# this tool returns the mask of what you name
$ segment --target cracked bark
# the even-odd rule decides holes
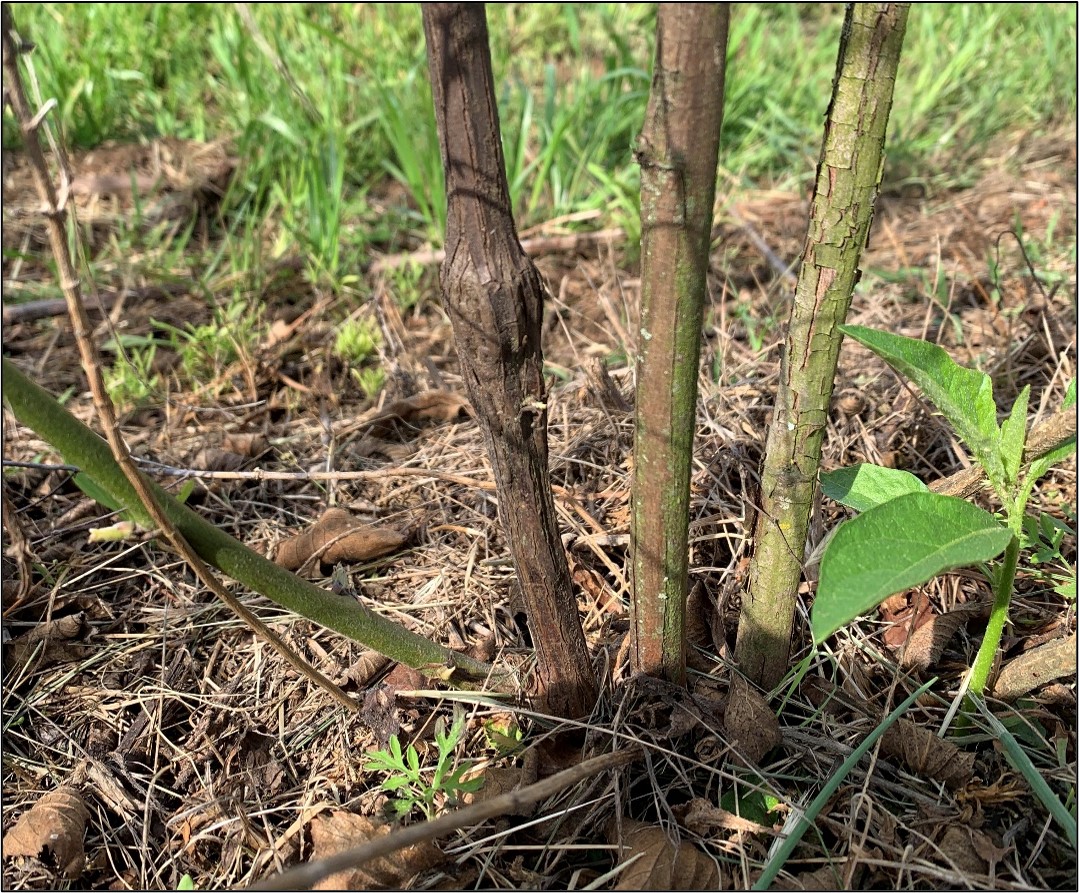
[[[452,324],[465,385],[481,428],[496,481],[501,521],[507,534],[537,653],[537,695],[549,712],[566,717],[586,716],[595,704],[597,689],[557,524],[548,471],[546,395],[541,344],[544,287],[535,266],[520,246],[513,219],[502,149],[483,4],[423,4],[423,21],[447,194],[446,257],[439,272],[443,301]]]
[[[774,415],[768,432],[762,479],[761,511],[758,516],[748,584],[739,621],[736,654],[742,672],[766,690],[775,686],[788,670],[790,644],[808,526],[817,481],[821,449],[841,341],[837,328],[845,319],[859,274],[858,267],[868,235],[884,159],[884,141],[909,4],[855,4],[847,7],[813,199],[807,239],[784,349]]]

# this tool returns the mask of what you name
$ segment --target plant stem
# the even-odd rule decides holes
[[[564,550],[561,543],[548,469],[547,401],[541,341],[545,289],[539,272],[520,244],[514,223],[501,140],[484,4],[424,3],[422,15],[447,195],[446,257],[439,272],[443,302],[452,325],[462,376],[484,439],[497,486],[500,519],[507,536],[536,649],[538,694],[550,713],[571,719],[590,714],[599,692]]]
[[[838,330],[849,308],[863,248],[867,240],[883,164],[884,142],[909,4],[849,4],[838,54],[837,69],[818,169],[807,239],[783,354],[775,408],[767,439],[754,551],[737,633],[736,656],[742,672],[767,691],[787,672],[796,601],[827,416],[842,337]]]
[[[973,666],[969,690],[973,694],[982,695],[992,669],[1008,613],[1016,573],[1020,547],[1019,539],[1014,534],[1006,549],[1002,564],[998,566],[994,581],[994,602],[984,636]]]
[[[689,500],[695,426],[702,314],[705,297],[722,108],[729,10],[726,5],[660,4],[658,12],[656,51],[650,99],[636,154],[641,167],[642,269],[641,319],[637,378],[631,543],[632,593],[632,665],[635,672],[664,677],[678,684],[685,684]]]
[[[302,579],[255,552],[205,520],[147,478],[151,490],[162,511],[203,560],[285,608],[303,616],[427,674],[454,683],[481,682],[495,672],[491,666],[452,651],[393,622],[356,601],[338,596]],[[57,403],[55,399],[4,357],[2,364],[3,393],[19,422],[27,426],[60,452],[66,461],[83,469],[143,526],[153,526],[150,517],[104,441]]]

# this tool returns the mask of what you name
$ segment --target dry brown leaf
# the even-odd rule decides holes
[[[936,663],[948,642],[957,631],[972,617],[982,612],[983,606],[975,601],[957,606],[945,614],[933,616],[915,630],[908,640],[900,663],[904,668],[924,671]]]
[[[3,838],[3,857],[22,856],[33,858],[71,878],[79,877],[85,864],[83,839],[89,813],[77,788],[66,785],[42,796],[32,808],[23,814]]]
[[[725,728],[734,751],[756,765],[771,750],[781,742],[782,738],[777,718],[762,695],[750,684],[740,676],[733,674],[725,718]]]
[[[351,683],[358,688],[363,688],[390,663],[390,659],[374,650],[367,650],[362,653],[343,674],[338,684],[343,685]]]
[[[834,866],[824,865],[817,869],[797,874],[791,878],[780,880],[773,884],[772,889],[779,890],[825,891],[842,889],[841,885],[843,880],[842,876]]]
[[[372,860],[359,867],[333,874],[318,882],[313,889],[320,890],[359,890],[404,889],[412,877],[441,863],[445,856],[429,841],[398,849],[389,855]],[[391,833],[391,826],[374,823],[371,819],[343,810],[335,810],[314,817],[309,826],[313,850],[310,861],[319,860]]]
[[[484,778],[484,784],[477,792],[464,794],[461,799],[465,805],[486,801],[510,792],[520,787],[523,779],[523,769],[518,767],[489,767],[471,771],[465,775],[465,779]],[[535,813],[536,804],[529,804],[506,814],[528,817]]]
[[[261,433],[248,433],[230,432],[225,434],[222,443],[222,449],[239,455],[245,458],[253,458],[264,452],[269,446],[267,438]]]
[[[720,878],[716,863],[689,842],[673,843],[661,827],[626,819],[621,822],[621,841],[617,840],[618,828],[613,820],[608,829],[613,841],[622,845],[622,861],[635,860],[621,872],[613,889],[618,890],[712,890],[718,887]]]
[[[373,559],[394,551],[402,546],[407,540],[406,536],[397,531],[365,524],[355,519],[344,509],[332,508],[326,511],[320,519],[303,532],[279,544],[275,560],[277,564],[290,570],[299,568],[316,555],[323,564],[331,565],[340,562],[355,562]]]
[[[429,390],[404,399],[397,400],[369,413],[359,421],[369,437],[382,438],[402,425],[420,428],[424,422],[453,422],[470,411],[470,405],[464,397],[449,391],[439,390]]]
[[[975,877],[984,877],[988,868],[988,864],[978,853],[973,844],[972,837],[972,831],[969,827],[951,824],[947,827],[938,846],[943,855],[963,873]]]
[[[954,744],[909,720],[901,719],[885,732],[881,740],[881,751],[884,756],[901,760],[914,774],[937,780],[954,790],[965,786],[971,779],[975,754],[962,751]]]
[[[704,587],[699,581],[691,589],[687,598],[685,627],[687,644],[687,661],[692,668],[706,671],[710,669],[713,663],[702,652],[710,652],[715,647],[712,639],[711,616],[715,609],[714,603],[705,591]]]
[[[12,664],[20,666],[26,663],[34,654],[38,653],[37,669],[42,669],[53,664],[86,658],[90,647],[78,642],[89,630],[83,611],[43,623],[7,643]]]
[[[1077,637],[1074,633],[1067,638],[1050,641],[1019,656],[1003,667],[994,686],[994,695],[1002,700],[1011,701],[1044,684],[1064,676],[1075,676],[1077,669]]]
[[[207,447],[202,449],[197,453],[192,461],[192,467],[199,470],[206,471],[232,472],[240,470],[246,461],[244,456],[226,449],[214,447]]]
[[[884,633],[883,639],[888,648],[897,649],[906,643],[912,630],[918,630],[932,619],[933,615],[932,603],[922,590],[916,590],[909,593],[900,593],[885,600],[879,607],[882,620],[889,625]],[[910,621],[913,614],[913,623]]]

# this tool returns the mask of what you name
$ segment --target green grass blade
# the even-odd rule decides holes
[[[915,702],[925,692],[937,681],[935,676],[914,692],[889,714],[844,761],[807,808],[795,829],[780,844],[751,889],[756,890],[767,890],[816,818],[846,777],[860,760],[877,741]]]
[[[1003,746],[1006,756],[1013,767],[1023,775],[1037,798],[1062,828],[1073,848],[1079,845],[1079,831],[1076,819],[1053,792],[1013,734],[991,712],[983,699],[972,694],[971,698],[989,725],[993,733]]]

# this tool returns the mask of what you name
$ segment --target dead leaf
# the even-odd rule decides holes
[[[811,871],[798,873],[789,879],[778,880],[773,884],[772,889],[779,890],[825,891],[842,889],[841,885],[843,880],[842,876],[834,866],[826,865]]]
[[[441,863],[445,857],[433,844],[428,841],[399,849],[386,856],[374,859],[359,867],[333,874],[314,885],[314,890],[360,890],[405,889],[414,876]],[[319,860],[391,833],[391,826],[377,824],[370,819],[344,810],[335,810],[312,818],[309,828],[313,850],[310,861]]]
[[[699,581],[691,589],[687,598],[685,621],[685,628],[687,644],[687,661],[691,668],[706,671],[710,669],[713,663],[701,652],[709,652],[715,647],[712,639],[711,616],[715,609],[715,605]]]
[[[713,890],[718,888],[720,878],[716,863],[686,840],[675,845],[661,827],[623,818],[621,824],[621,840],[617,840],[618,826],[613,820],[609,827],[609,836],[622,847],[622,863],[634,859],[619,875],[613,890]]]
[[[32,808],[23,814],[3,838],[3,857],[23,856],[35,859],[70,878],[78,877],[82,872],[85,862],[83,838],[89,813],[77,788],[66,785],[42,796]]]
[[[407,537],[396,530],[375,527],[358,521],[343,509],[331,508],[326,511],[320,519],[303,532],[283,542],[278,546],[275,562],[286,569],[295,570],[316,556],[324,564],[332,565],[341,562],[357,562],[373,559],[397,550],[407,541]]]
[[[470,413],[470,405],[464,397],[449,391],[441,390],[429,390],[404,399],[393,401],[379,409],[373,410],[358,420],[360,427],[365,429],[366,435],[381,439],[401,426],[420,427],[426,422],[448,422],[457,420],[461,415]]]
[[[972,840],[972,830],[966,826],[950,824],[945,830],[942,839],[938,845],[941,852],[950,862],[964,874],[982,878],[986,873],[989,864],[977,853]]]
[[[462,796],[462,802],[466,805],[483,802],[508,793],[521,787],[524,769],[516,767],[487,767],[486,769],[474,770],[463,776],[466,780],[480,777],[484,779],[483,787],[473,793],[467,793]],[[536,804],[528,804],[506,814],[529,818],[535,812]]]
[[[338,685],[352,684],[359,688],[363,688],[390,663],[390,659],[374,650],[366,650],[359,656],[337,681]]]
[[[882,620],[889,625],[883,635],[884,642],[889,648],[898,649],[906,643],[912,631],[916,631],[933,618],[932,603],[922,590],[914,590],[913,592],[897,594],[886,599],[879,607]],[[913,614],[913,623],[910,621]]]
[[[7,643],[11,661],[16,665],[23,665],[40,649],[37,666],[39,670],[56,663],[85,659],[90,647],[79,642],[89,630],[84,611],[74,614],[60,617],[37,626]]]
[[[694,798],[686,806],[682,821],[687,829],[703,837],[714,837],[718,831],[731,831],[751,833],[770,832],[771,829],[721,808],[702,798]]]
[[[1075,633],[1066,638],[1053,640],[1024,653],[1005,665],[1001,671],[994,686],[994,695],[1002,700],[1011,701],[1044,684],[1064,676],[1075,676],[1077,669],[1077,659],[1076,655],[1077,637]]]
[[[426,688],[426,679],[418,670],[398,662],[388,674],[384,681],[384,685],[395,695],[400,691],[411,691]]]
[[[900,664],[905,668],[924,671],[936,663],[948,642],[957,631],[970,619],[983,611],[983,606],[977,602],[970,602],[958,606],[945,614],[929,617],[923,625],[918,626],[917,619],[915,623],[916,629],[907,642]]]
[[[952,790],[964,787],[971,779],[975,756],[973,752],[964,752],[954,744],[909,720],[900,719],[883,734],[881,741],[881,751],[883,755],[900,760],[916,775],[928,777],[943,783]]]
[[[365,696],[361,716],[364,722],[372,732],[381,747],[386,748],[391,737],[400,731],[400,721],[397,710],[394,690],[383,683],[370,689]]]
[[[226,449],[214,447],[205,447],[198,452],[192,461],[192,467],[198,470],[209,471],[230,472],[240,470],[246,461],[244,456]]]
[[[265,435],[256,432],[252,433],[229,432],[225,434],[222,443],[222,449],[246,458],[253,458],[261,454],[268,448],[269,444]]]
[[[780,743],[782,739],[777,718],[762,695],[742,677],[735,674],[732,678],[730,693],[725,716],[725,728],[734,751],[756,765],[766,754]]]

